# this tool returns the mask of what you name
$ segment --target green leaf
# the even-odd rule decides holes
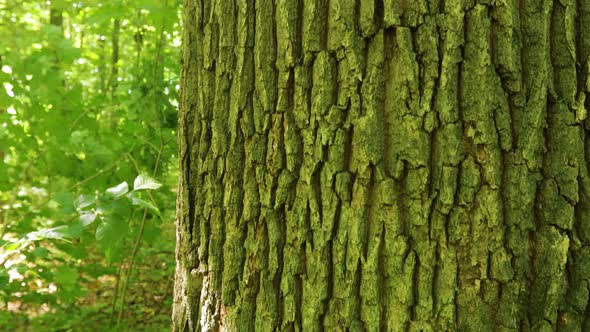
[[[80,195],[77,199],[75,203],[76,208],[79,210],[83,209],[95,203],[95,198],[94,196],[86,195]]]
[[[78,238],[82,236],[84,232],[84,227],[81,223],[76,223],[70,226],[69,225],[68,232],[71,236],[71,237]]]
[[[109,4],[109,2],[102,2],[107,4],[97,10],[92,14],[85,19],[85,23],[89,25],[98,25],[105,22],[110,22],[114,18],[124,18],[128,13],[128,7],[122,6],[117,6],[117,4]]]
[[[20,240],[18,241],[9,243],[9,244],[4,245],[3,250],[7,252],[13,251],[17,249],[23,242],[24,241]]]
[[[134,190],[153,189],[157,189],[161,187],[162,185],[152,178],[148,176],[144,175],[138,175],[134,181]]]
[[[111,263],[115,261],[120,261],[123,256],[124,252],[123,242],[119,241],[110,245],[109,246],[104,248],[104,252],[107,262]]]
[[[49,253],[48,249],[47,249],[44,247],[36,247],[33,251],[32,253],[37,257],[41,258],[45,258],[48,257]]]
[[[1,289],[5,288],[8,284],[10,280],[10,279],[9,275],[7,271],[3,269],[0,269],[0,289]]]
[[[52,199],[59,204],[60,212],[64,214],[67,214],[75,212],[74,197],[71,192],[57,192],[52,195]]]
[[[33,232],[28,233],[26,237],[31,240],[50,239],[58,239],[65,240],[72,237],[71,233],[69,231],[69,226],[63,225],[55,227],[43,229]]]
[[[80,221],[83,227],[87,226],[91,224],[95,221],[97,216],[96,213],[84,213],[80,215]]]
[[[123,182],[118,185],[107,189],[106,192],[109,195],[115,198],[118,198],[124,195],[129,191],[129,187],[127,183],[128,182]]]
[[[78,273],[76,269],[71,268],[67,266],[62,266],[57,269],[58,270],[54,273],[55,279],[59,284],[64,285],[71,285],[75,284],[78,278]]]
[[[123,221],[115,219],[108,219],[100,224],[99,224],[96,230],[96,237],[97,241],[103,245],[108,245],[115,242],[119,241],[123,237],[125,232],[127,228],[125,223]]]
[[[107,260],[111,261],[114,255],[116,255],[116,250],[120,247],[119,244],[121,240],[125,235],[127,231],[127,224],[120,220],[110,218],[98,225],[96,232],[96,238],[100,245],[103,247]]]
[[[155,214],[160,215],[160,212],[158,208],[149,202],[145,200],[140,198],[134,193],[130,193],[127,197],[131,200],[132,204],[135,205],[145,208],[146,208],[154,212]]]
[[[95,235],[96,236],[96,240],[100,243],[107,243],[113,238],[115,233],[112,224],[107,222],[101,222],[97,227]]]

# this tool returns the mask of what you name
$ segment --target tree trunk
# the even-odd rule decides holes
[[[113,99],[118,86],[118,79],[119,57],[119,39],[121,27],[121,23],[120,19],[113,19],[112,42],[112,50],[111,71],[109,83],[109,87],[111,99]]]
[[[590,136],[586,95],[590,93],[590,0],[511,0],[447,1],[432,0],[186,0],[180,121],[180,175],[177,227],[177,264],[173,319],[173,331],[590,331]]]

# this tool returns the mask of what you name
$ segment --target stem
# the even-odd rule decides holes
[[[114,295],[111,308],[111,312],[110,325],[112,325],[114,320],[116,308],[116,305],[119,291],[119,287],[122,274],[122,266],[124,262],[124,259],[122,259],[118,267],[116,282]]]
[[[116,282],[111,311],[111,316],[110,323],[111,327],[113,323],[115,318],[116,312],[116,306],[119,293],[120,285],[121,280],[123,272],[123,267],[125,260],[124,256],[120,262],[118,267],[117,276]],[[130,218],[129,223],[131,224],[134,219],[135,215],[135,211],[133,211]],[[123,242],[123,247],[125,247],[125,242]]]
[[[144,211],[141,223],[139,232],[137,236],[130,260],[126,278],[123,287],[121,294],[121,308],[117,320],[116,326],[119,326],[121,321],[125,306],[125,301],[126,293],[129,283],[130,278],[132,273],[134,262],[136,256],[140,246],[144,230],[147,217],[148,210],[144,208]]]

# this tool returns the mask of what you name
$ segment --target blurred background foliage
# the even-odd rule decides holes
[[[0,0],[0,331],[152,331],[169,330],[174,264],[174,222],[177,167],[176,116],[179,76],[181,4],[179,0],[119,0],[53,1]]]

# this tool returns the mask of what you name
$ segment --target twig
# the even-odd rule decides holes
[[[111,314],[110,325],[112,325],[115,318],[116,307],[119,291],[121,278],[122,278],[123,269],[123,265],[126,259],[122,258],[120,263],[119,264],[118,268],[116,281],[115,290],[113,297],[112,307],[111,310]],[[134,219],[135,215],[135,211],[133,211],[130,218],[130,224]],[[125,247],[125,242],[123,242],[123,247]]]
[[[122,259],[119,264],[117,272],[116,282],[114,294],[111,308],[111,312],[110,325],[112,325],[114,320],[119,289],[120,282],[122,274],[122,266],[124,262],[124,259]]]
[[[134,261],[140,246],[140,245],[144,231],[148,211],[145,207],[141,223],[139,232],[136,238],[135,244],[130,259],[129,266],[126,277],[121,294],[121,308],[117,320],[116,326],[119,326],[121,321],[124,310],[126,293],[132,273]]]

